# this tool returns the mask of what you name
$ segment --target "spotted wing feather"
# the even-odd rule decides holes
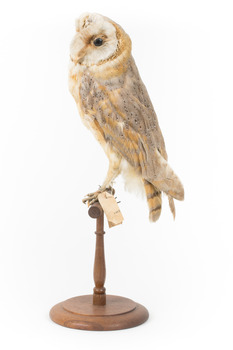
[[[84,74],[80,94],[85,113],[92,116],[102,129],[105,140],[112,148],[128,161],[131,166],[145,179],[150,182],[157,188],[178,199],[183,196],[175,192],[182,192],[180,181],[167,163],[167,155],[163,138],[154,109],[146,89],[140,77],[136,66],[132,57],[128,62],[128,68],[120,77],[102,81]]]

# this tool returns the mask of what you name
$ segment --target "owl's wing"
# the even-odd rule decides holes
[[[117,80],[102,82],[96,81],[91,77],[91,82],[86,81],[87,85],[92,87],[88,94],[81,91],[81,96],[85,111],[95,119],[101,129],[107,143],[117,152],[130,163],[131,166],[146,179],[154,184],[160,189],[168,193],[174,179],[175,174],[166,161],[167,157],[163,138],[154,109],[147,92],[146,88],[141,80],[135,64],[132,58],[132,61],[123,77]],[[85,84],[82,84],[84,90]]]
[[[146,178],[155,178],[158,172],[157,152],[165,159],[167,158],[164,141],[153,106],[151,102],[146,89],[140,77],[132,57],[129,63],[127,70],[121,78],[110,81],[99,82],[92,77],[84,74],[83,77],[80,91],[82,104],[86,114],[91,115],[99,125],[107,142],[138,171]]]
[[[128,61],[128,68],[122,77],[110,81],[104,82],[100,85],[99,83],[94,83],[91,94],[86,98],[91,98],[92,114],[94,110],[95,117],[103,131],[107,140],[135,169],[140,171],[145,178],[155,178],[158,173],[159,163],[158,165],[157,154],[167,160],[167,155],[163,137],[158,122],[157,117],[145,86],[140,77],[133,58]]]
[[[158,120],[151,101],[149,95],[145,86],[141,79],[136,65],[134,61],[133,56],[129,61],[128,68],[125,74],[124,83],[122,91],[122,99],[127,101],[127,105],[126,112],[131,115],[130,122],[131,126],[138,132],[146,136],[146,142],[153,148],[158,149],[163,158],[167,160],[167,155],[164,141],[162,133],[159,126]],[[125,103],[123,107],[125,110]]]

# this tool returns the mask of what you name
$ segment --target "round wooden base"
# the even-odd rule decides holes
[[[149,314],[146,308],[130,299],[118,296],[108,295],[106,297],[106,305],[93,305],[93,295],[85,295],[72,298],[55,305],[50,311],[50,317],[54,322],[66,327],[77,329],[101,331],[126,329],[137,326],[145,322],[148,318]]]

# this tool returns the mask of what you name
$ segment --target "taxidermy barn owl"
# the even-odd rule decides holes
[[[136,183],[142,187],[146,195],[149,208],[149,220],[155,222],[161,214],[161,206],[162,202],[161,193],[164,192],[168,197],[170,208],[175,218],[175,208],[173,199],[184,200],[184,192],[182,184],[167,162],[167,155],[163,138],[153,106],[145,86],[142,81],[131,53],[131,42],[130,38],[121,27],[110,19],[99,14],[85,13],[76,22],[76,33],[71,43],[70,50],[69,89],[77,104],[81,118],[88,129],[90,129],[103,148],[109,160],[109,167],[106,178],[98,191],[88,194],[83,201],[91,204],[96,201],[99,193],[107,190],[111,191],[113,182],[118,175],[122,174],[128,184]]]

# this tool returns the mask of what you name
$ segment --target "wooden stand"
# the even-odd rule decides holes
[[[145,322],[149,316],[147,309],[143,306],[127,298],[111,295],[106,295],[104,284],[106,275],[104,249],[104,213],[99,203],[97,202],[90,207],[88,212],[90,217],[96,218],[96,246],[94,268],[94,279],[95,285],[93,295],[87,295],[75,297],[62,302],[54,306],[50,311],[50,318],[55,322],[63,326],[76,329],[101,331],[105,330],[118,330],[137,326]]]

